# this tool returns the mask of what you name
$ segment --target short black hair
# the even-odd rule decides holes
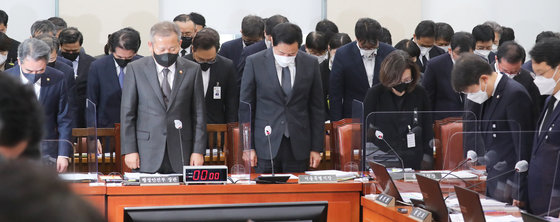
[[[323,19],[316,24],[315,31],[324,33],[328,41],[331,39],[334,34],[339,33],[339,30],[336,24],[333,22],[327,19]]]
[[[141,40],[139,32],[134,29],[130,27],[128,27],[117,31],[110,35],[109,40],[109,46],[110,52],[115,52],[116,48],[118,47],[127,50],[133,50],[136,54],[141,44]]]
[[[36,97],[34,89],[29,85],[21,83],[18,79],[14,78],[6,73],[0,71],[0,104],[2,104],[0,107],[0,145],[10,147],[14,146],[21,142],[28,141],[28,149],[33,147],[37,149],[43,133],[43,111]]]
[[[48,34],[42,34],[40,35],[33,38],[35,38],[40,40],[44,42],[51,48],[51,52],[55,49],[58,54],[60,45],[58,39],[54,36],[52,36]]]
[[[63,19],[59,17],[49,17],[51,18],[46,19],[50,21],[55,25],[57,31],[67,28],[67,24],[64,19]]]
[[[38,20],[33,23],[30,29],[31,36],[34,37],[39,34],[50,34],[54,36],[56,35],[56,28],[54,24],[51,21],[47,20]]]
[[[173,22],[184,22],[191,21],[191,17],[189,15],[185,14],[180,14],[176,16],[173,20]]]
[[[400,41],[395,45],[395,49],[399,49],[404,51],[408,53],[409,54],[411,58],[418,57],[420,56],[420,50],[417,44],[412,41],[413,40],[408,39],[404,39]]]
[[[79,42],[80,47],[83,43],[83,36],[81,32],[76,28],[74,27],[71,27],[64,29],[60,32],[59,37],[59,41],[61,45],[69,43],[72,43]]]
[[[45,167],[35,162],[28,160],[13,160],[0,163],[0,176],[2,180],[0,183],[0,212],[0,221],[17,221],[21,222],[42,221],[55,221],[64,222],[77,221],[90,222],[105,221],[99,211],[81,197],[74,193],[67,183],[61,180],[54,170]]]
[[[500,46],[504,43],[508,41],[512,41],[515,40],[515,34],[513,29],[508,27],[502,27],[502,31],[499,42],[499,46]]]
[[[373,19],[369,18],[361,18],[356,22],[355,29],[355,35],[358,41],[363,41],[368,42],[374,45],[377,45],[379,39],[382,33],[382,29],[380,23]]]
[[[525,60],[526,53],[524,48],[520,45],[514,41],[507,41],[499,46],[496,55],[499,63],[503,57],[508,63],[516,63],[521,62],[522,64]]]
[[[295,42],[299,43],[298,44],[298,48],[301,46],[302,42],[302,32],[300,27],[292,23],[286,22],[288,23],[285,23],[279,24],[275,26],[272,32],[273,46],[277,46],[279,43],[292,44]]]
[[[495,33],[494,35],[494,30],[488,25],[476,25],[472,30],[472,34],[474,38],[475,42],[475,43],[481,41],[481,42],[494,41]]]
[[[265,24],[265,31],[267,35],[272,35],[273,30],[276,25],[289,22],[287,18],[281,15],[277,14],[278,15],[274,15],[266,19]]]
[[[532,59],[537,63],[546,62],[548,66],[555,67],[560,64],[560,39],[554,38],[546,38],[541,41],[537,43],[529,53]]]
[[[195,25],[201,25],[202,27],[206,27],[206,21],[204,17],[200,14],[195,12],[191,12],[189,15],[191,19]]]
[[[382,31],[379,40],[381,42],[388,43],[386,44],[392,45],[392,37],[390,32],[387,28],[383,27],[382,26]]]
[[[11,48],[11,41],[10,39],[5,33],[1,32],[0,33],[0,51],[9,51]]]
[[[447,23],[443,22],[437,22],[439,23],[435,23],[436,31],[435,39],[437,40],[442,39],[445,41],[450,42],[454,34],[454,30],[453,30],[452,26]]]
[[[414,33],[416,37],[417,38],[421,38],[425,37],[434,38],[436,37],[436,27],[435,23],[431,20],[423,20],[425,21],[421,21],[416,27]]]
[[[450,44],[452,50],[455,50],[458,46],[459,48],[459,53],[468,52],[475,49],[475,45],[476,43],[472,34],[467,32],[457,32],[452,36]]]
[[[1,10],[0,11],[0,24],[2,24],[7,27],[9,17],[5,11]]]
[[[537,43],[547,38],[559,38],[559,36],[555,33],[551,31],[544,31],[540,33],[536,36],[536,39],[535,43]]]
[[[215,47],[217,53],[218,49],[219,51],[220,43],[220,37],[217,31],[211,28],[207,27],[208,28],[204,28],[198,32],[197,33],[194,37],[192,41],[193,52],[194,51],[198,49],[207,50],[213,48],[211,47]]]
[[[489,63],[479,56],[471,53],[465,53],[460,56],[453,67],[451,76],[451,80],[453,87],[456,92],[461,92],[465,91],[468,87],[472,85],[479,85],[479,80],[482,75],[492,75],[493,71]]]
[[[323,51],[327,50],[328,46],[328,42],[327,38],[325,34],[321,32],[313,31],[315,32],[311,32],[307,35],[305,45],[307,48],[319,51]]]
[[[242,35],[249,37],[257,37],[262,38],[264,34],[264,27],[265,27],[263,19],[261,17],[254,15],[249,15],[244,17],[242,21],[241,28]]]
[[[329,47],[332,51],[332,49],[336,49],[342,46],[351,42],[352,41],[350,37],[347,33],[335,33],[331,38],[329,42]]]

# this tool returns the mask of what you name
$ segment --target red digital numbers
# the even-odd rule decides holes
[[[192,180],[194,181],[203,180],[201,181],[210,180],[216,180],[220,179],[220,173],[218,172],[212,173],[211,171],[209,174],[208,170],[195,170],[193,173],[193,175]]]

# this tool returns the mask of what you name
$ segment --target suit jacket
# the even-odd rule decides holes
[[[57,61],[59,61],[71,67],[72,69],[73,65],[72,61],[71,61],[67,59],[62,56],[57,56]]]
[[[551,200],[550,210],[552,210],[550,215],[558,215],[560,204],[560,198],[558,198],[557,193],[551,194],[560,188],[559,178],[560,180],[560,170],[558,170],[560,147],[560,106],[557,105],[553,112],[549,121],[543,124],[542,132],[538,133],[539,127],[534,136],[534,141],[532,145],[532,152],[531,159],[529,163],[528,180],[528,205],[533,214],[543,214],[548,212],[549,206],[549,200]],[[540,126],[544,118],[546,109],[543,110],[538,121],[538,126]],[[546,105],[550,99],[550,96],[546,101]]]
[[[86,116],[85,109],[87,89],[87,82],[89,69],[91,64],[95,59],[91,56],[85,53],[82,49],[79,54],[78,67],[77,71],[77,75],[75,83],[76,89],[76,95],[73,102],[72,101],[71,106],[76,106],[76,113],[74,118],[76,123],[77,127],[82,128],[86,127]]]
[[[177,58],[175,75],[168,106],[166,107],[163,98],[163,93],[157,77],[156,63],[151,55],[137,60],[128,64],[122,93],[121,112],[121,134],[122,154],[126,154],[138,152],[140,157],[140,171],[152,173],[158,170],[161,166],[166,150],[173,170],[177,173],[182,172],[182,165],[190,163],[190,153],[197,153],[204,154],[207,140],[205,112],[200,66],[183,58]],[[183,128],[178,133],[173,120],[181,120]],[[179,139],[182,138],[182,151]]]
[[[431,103],[431,106],[435,112],[433,116],[434,120],[438,120],[453,116],[463,116],[465,94],[455,92],[451,84],[451,72],[453,68],[453,63],[450,54],[446,53],[439,56],[433,57],[427,65],[424,74],[422,84],[426,90]]]
[[[16,63],[17,65],[17,60],[18,54],[17,56],[18,49],[20,42],[8,37],[9,39],[10,44],[9,48],[6,62],[4,65],[5,70],[12,68]]]
[[[533,110],[533,121],[535,124],[540,115],[541,108],[544,106],[544,101],[546,97],[541,96],[538,87],[534,84],[534,80],[529,72],[529,71],[522,69],[521,68],[519,74],[516,75],[512,78],[519,83],[526,89],[530,96],[532,101],[532,104],[535,104],[531,107]],[[495,62],[491,64],[492,69],[495,71]]]
[[[330,74],[331,70],[329,68],[329,61],[327,58],[326,60],[319,64],[320,68],[322,84],[324,102],[325,112],[325,120],[330,120],[329,101],[329,88]]]
[[[238,39],[231,40],[226,42],[222,44],[218,53],[220,55],[231,60],[233,63],[235,69],[237,68],[237,64],[239,64],[240,57],[244,47],[243,48],[243,43],[242,38],[236,38]]]
[[[364,118],[369,132],[374,132],[379,129],[384,135],[384,139],[395,149],[399,156],[403,159],[404,167],[420,170],[423,155],[433,156],[432,146],[430,144],[433,138],[432,121],[432,114],[421,111],[430,111],[431,109],[428,97],[425,89],[421,86],[417,85],[412,92],[406,92],[402,97],[398,97],[392,91],[381,84],[377,85],[369,89],[364,100]],[[367,141],[372,142],[383,151],[392,154],[391,149],[383,142],[375,138],[368,138]],[[408,125],[415,134],[415,147],[408,148],[407,143],[407,135],[410,131]],[[402,105],[397,105],[397,99],[402,99]],[[420,114],[414,114],[413,111],[420,111]],[[373,125],[373,129],[368,128]]]
[[[371,86],[368,82],[367,75],[359,49],[355,41],[339,48],[334,59],[330,77],[330,105],[331,119],[335,121],[340,119],[352,117],[352,103],[354,99],[361,101],[363,100],[368,90]],[[388,54],[395,50],[392,46],[379,41],[379,46],[375,60],[374,74],[373,79],[373,86],[379,82],[379,71],[382,62]]]
[[[273,158],[277,155],[286,126],[289,131],[292,151],[296,160],[302,160],[309,159],[310,151],[322,152],[324,140],[324,111],[322,85],[317,59],[305,53],[298,52],[295,59],[296,72],[291,94],[286,98],[279,81],[272,49],[268,49],[248,57],[242,81],[240,101],[252,103],[252,114],[254,126],[252,131],[253,145],[259,159],[270,159],[267,138],[262,132],[267,124],[273,128],[270,137],[272,154]]]
[[[438,56],[444,54],[448,54],[444,50],[436,46],[433,46],[429,52],[429,61],[431,62],[432,59]],[[426,65],[427,67],[428,62],[425,63],[427,64],[422,64],[422,60],[421,56],[418,56],[416,62],[416,63],[420,69],[421,73],[425,73]]]
[[[233,65],[232,61],[222,56],[217,55],[214,64],[211,65],[207,91],[205,95],[206,114],[207,124],[222,124],[234,122],[237,122],[238,115],[239,95],[239,88],[237,84],[237,74]],[[214,87],[220,86],[221,95],[219,99],[214,99]],[[192,53],[183,57],[192,61],[194,61]]]
[[[517,82],[510,79],[506,76],[502,76],[496,88],[492,97],[481,105],[476,104],[469,100],[465,103],[468,111],[472,111],[477,117],[476,126],[473,127],[473,122],[464,122],[465,132],[471,132],[463,135],[465,143],[465,152],[470,149],[474,149],[479,155],[484,154],[486,163],[486,169],[488,174],[488,178],[492,178],[505,172],[513,169],[517,161],[524,160],[529,160],[531,152],[530,148],[532,143],[531,133],[526,132],[534,130],[534,122],[532,118],[526,118],[533,116],[532,111],[532,103],[529,95],[523,86]],[[526,201],[526,178],[524,173],[520,178],[512,172],[487,183],[487,195],[495,199],[505,202],[511,202],[511,198],[523,201]],[[509,186],[513,184],[510,191],[501,186]]]
[[[238,85],[241,85],[241,81],[245,66],[246,59],[247,57],[263,50],[267,49],[266,45],[265,40],[261,40],[261,41],[255,43],[251,45],[244,48],[243,49],[241,54],[237,65],[238,77]]]
[[[533,72],[532,64],[532,60],[529,60],[523,64],[522,67],[524,69],[530,72]]]
[[[107,55],[91,63],[88,75],[87,86],[87,98],[96,104],[96,109],[97,127],[102,128],[113,128],[115,123],[120,123],[120,119],[121,99],[122,93],[117,73],[118,73],[113,55]],[[140,56],[134,56],[132,62],[142,57]]]
[[[41,85],[39,101],[42,106],[45,115],[44,124],[45,130],[44,139],[51,140],[59,140],[59,142],[52,142],[44,143],[41,147],[42,157],[47,155],[53,158],[60,156],[70,157],[73,153],[72,145],[68,143],[71,139],[71,133],[73,126],[67,101],[66,89],[64,75],[62,72],[47,66],[45,72],[41,78]],[[18,64],[12,68],[6,71],[8,73],[16,78],[21,79],[20,68]]]

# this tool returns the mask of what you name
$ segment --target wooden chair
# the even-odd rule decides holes
[[[320,164],[318,168],[320,170],[325,170],[334,169],[334,164],[332,160],[332,156],[334,147],[335,147],[334,142],[335,138],[333,134],[333,124],[331,123],[325,123],[325,133],[324,148],[322,154],[322,159]]]
[[[333,163],[335,169],[340,170],[344,170],[344,166],[350,162],[355,162],[357,165],[359,162],[359,156],[354,155],[354,150],[360,147],[352,147],[353,144],[359,144],[361,141],[360,137],[352,136],[355,135],[360,135],[361,129],[359,123],[353,123],[351,118],[347,118],[332,123],[332,127],[334,132],[334,144],[335,146],[331,153],[331,160]]]
[[[207,124],[208,146],[207,144],[205,159],[205,165],[225,165],[226,160],[226,156],[224,154],[227,149],[227,145],[228,131],[227,124]]]
[[[98,158],[98,172],[105,174],[113,172],[120,172],[120,143],[118,143],[116,137],[119,133],[120,130],[113,128],[97,128],[96,132],[95,132],[101,143],[103,156]],[[93,135],[92,128],[74,128],[72,131],[72,135],[76,140],[76,144],[74,149],[73,163],[76,168],[77,166],[76,172],[88,172],[87,144],[86,139],[89,135]]]
[[[459,132],[463,131],[462,117],[449,117],[441,120],[436,120],[434,126],[434,132],[436,151],[434,169],[438,170],[445,169],[451,169],[457,166],[457,164],[463,160],[463,135]]]

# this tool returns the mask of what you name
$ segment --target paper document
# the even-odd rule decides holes
[[[309,175],[336,175],[337,179],[337,180],[350,179],[355,178],[359,176],[357,172],[348,172],[337,170],[318,170],[316,171],[306,171],[305,173]]]

